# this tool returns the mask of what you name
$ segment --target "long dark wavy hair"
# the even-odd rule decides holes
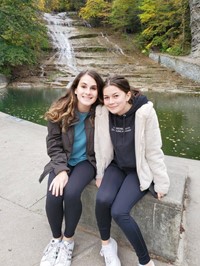
[[[60,98],[53,103],[50,108],[45,114],[45,119],[52,122],[60,122],[61,126],[64,132],[73,122],[77,121],[76,113],[78,101],[75,92],[81,78],[86,74],[93,78],[96,82],[97,83],[98,97],[96,101],[91,107],[90,113],[91,113],[90,119],[91,119],[92,124],[94,123],[95,109],[96,105],[100,104],[100,99],[102,99],[102,91],[104,83],[102,78],[101,77],[96,71],[92,70],[87,70],[80,72],[75,78],[70,87],[67,91],[65,95]]]

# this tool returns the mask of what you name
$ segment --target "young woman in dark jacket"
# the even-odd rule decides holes
[[[40,179],[40,183],[46,175],[49,174],[46,202],[46,211],[53,238],[47,246],[44,251],[40,266],[67,266],[71,265],[72,254],[74,246],[74,242],[73,237],[82,212],[81,194],[84,189],[96,175],[96,167],[94,149],[94,116],[95,108],[98,103],[98,95],[102,92],[103,81],[97,72],[91,70],[80,72],[65,95],[53,103],[48,112],[46,112],[45,117],[48,121],[47,152],[51,160],[45,167]],[[65,221],[64,233],[62,227],[63,217]]]

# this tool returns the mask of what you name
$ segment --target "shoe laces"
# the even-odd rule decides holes
[[[63,264],[67,261],[71,261],[72,257],[73,247],[73,243],[60,242],[62,243],[60,243],[59,258],[59,263],[63,263]]]
[[[115,254],[113,254],[113,251],[111,247],[106,247],[105,249],[105,247],[101,249],[100,254],[102,256],[104,256],[106,264],[107,265],[111,264],[114,258],[115,258]]]
[[[44,255],[46,258],[47,259],[50,261],[52,261],[56,259],[58,255],[58,243],[57,243],[53,241],[51,241],[47,246],[45,250],[44,251]]]

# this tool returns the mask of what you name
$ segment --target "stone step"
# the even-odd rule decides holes
[[[187,168],[183,166],[173,166],[171,162],[166,159],[166,162],[171,183],[170,189],[168,195],[166,196],[160,201],[156,199],[149,193],[133,207],[131,214],[139,225],[149,250],[151,254],[163,260],[171,261],[175,261],[177,257],[181,235],[182,225],[182,219],[184,207],[185,192],[187,177]],[[83,210],[80,223],[81,225],[94,233],[98,234],[98,230],[94,213],[95,213],[95,202],[97,189],[93,181],[85,190],[82,196],[83,206]],[[124,245],[131,246],[122,232],[114,222],[112,222],[112,236]]]

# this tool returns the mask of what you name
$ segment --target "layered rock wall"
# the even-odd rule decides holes
[[[198,0],[189,0],[190,5],[191,21],[191,27],[192,41],[191,45],[192,47],[191,52],[191,56],[196,58],[200,58],[200,1]]]

